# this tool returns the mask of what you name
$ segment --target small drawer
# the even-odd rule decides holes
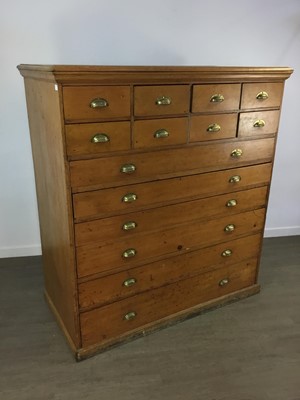
[[[130,336],[133,332],[141,331],[146,324],[149,328],[149,324],[185,310],[185,311],[202,303],[251,286],[255,284],[257,265],[257,258],[252,259],[218,269],[183,280],[177,282],[166,286],[157,288],[99,308],[81,313],[80,320],[83,346],[89,346],[100,342],[104,344],[121,335],[126,335]]]
[[[170,119],[163,118],[165,119],[145,120],[135,121],[133,127],[133,138],[134,148],[147,148],[164,146],[182,144],[187,143],[188,118],[168,118]]]
[[[130,86],[81,86],[79,87],[64,87],[63,90],[64,114],[66,121],[77,121],[98,120],[117,117],[120,118],[125,118],[130,116]]]
[[[246,83],[248,84],[243,84],[241,105],[241,109],[245,109],[275,107],[280,107],[283,93],[284,83]]]
[[[237,121],[237,114],[214,114],[212,115],[200,115],[191,117],[190,134],[190,142],[205,141],[220,139],[224,139],[236,137]]]
[[[126,150],[130,149],[130,122],[107,122],[109,123],[77,124],[66,125],[65,130],[66,134],[67,154],[70,156],[84,155]]]
[[[277,133],[280,114],[280,110],[274,111],[267,111],[255,112],[241,113],[240,115],[238,133],[238,137],[258,136]]]
[[[216,84],[212,85],[194,85],[193,89],[192,108],[192,113],[211,112],[215,112],[235,110],[239,109],[241,86],[240,84]]]
[[[188,113],[189,110],[190,90],[188,85],[160,85],[158,86],[136,86],[134,89],[134,113],[136,116],[161,115],[184,114]]]

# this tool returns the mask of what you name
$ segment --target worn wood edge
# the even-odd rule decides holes
[[[149,324],[130,332],[129,334],[125,334],[115,339],[110,340],[103,344],[95,345],[79,349],[75,353],[76,361],[81,361],[92,356],[129,342],[135,339],[146,336],[160,330],[200,315],[212,310],[214,310],[224,306],[246,298],[256,294],[260,292],[260,284],[255,284],[249,287],[209,301],[171,315]]]

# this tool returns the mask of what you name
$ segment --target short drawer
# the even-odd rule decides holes
[[[253,257],[257,257],[259,253],[261,240],[261,234],[256,234],[209,247],[196,251],[159,261],[139,267],[79,284],[79,304],[82,309],[107,304],[136,294],[172,283],[202,273],[227,265],[233,264]]]
[[[256,258],[212,271],[137,295],[100,308],[82,313],[80,318],[83,347],[95,344],[100,341],[103,344],[120,335],[128,335],[134,331],[139,331],[146,325],[170,316],[184,310],[188,313],[188,309],[205,302],[253,285],[256,279],[257,260]]]
[[[133,138],[134,148],[148,148],[166,146],[171,145],[184,144],[187,142],[188,118],[162,118],[164,119],[146,120],[135,121],[133,127]]]
[[[237,114],[215,114],[211,115],[200,115],[191,117],[190,128],[190,142],[207,141],[219,139],[223,139],[232,138],[236,137],[237,123]]]
[[[155,86],[136,86],[134,89],[134,114],[137,116],[147,116],[181,114],[185,114],[189,112],[190,93],[190,89],[188,85],[159,85]]]
[[[113,242],[95,243],[88,245],[77,247],[76,253],[77,261],[77,269],[78,277],[83,277],[98,273],[109,272],[116,270],[124,269],[134,265],[140,265],[152,259],[179,254],[199,248],[236,238],[242,235],[254,233],[263,230],[265,214],[265,208],[254,210],[235,215],[220,218],[208,221],[194,221],[190,223],[169,228],[159,232],[152,232]]]
[[[74,124],[66,125],[65,130],[66,134],[67,152],[69,156],[96,154],[115,151],[130,150],[130,122],[106,122],[104,123]]]
[[[238,135],[239,137],[256,136],[261,136],[269,134],[273,134],[277,133],[280,114],[280,110],[274,111],[265,111],[241,113],[240,115],[239,122]]]
[[[120,118],[125,118],[130,116],[130,86],[74,86],[72,87],[64,87],[63,90],[64,115],[66,121],[75,121],[98,120],[117,117]]]
[[[243,84],[241,104],[242,109],[262,108],[271,107],[280,107],[283,93],[284,83],[263,83],[249,83]]]
[[[241,84],[208,84],[206,85],[193,85],[192,108],[192,113],[215,112],[237,110],[239,109],[240,100]]]

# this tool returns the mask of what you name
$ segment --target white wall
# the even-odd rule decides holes
[[[191,0],[46,0],[1,0],[0,27],[1,70],[0,101],[1,112],[0,127],[1,144],[0,149],[0,257],[40,254],[40,245],[33,170],[22,79],[15,67],[18,63],[73,64],[158,65],[219,65],[290,66],[296,69],[286,86],[267,224],[266,235],[271,236],[300,234],[300,153],[300,137],[298,117],[300,110],[300,73],[299,69],[300,53],[300,0],[215,0],[211,1]]]

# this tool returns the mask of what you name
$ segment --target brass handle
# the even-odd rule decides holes
[[[235,207],[237,205],[237,201],[234,199],[230,199],[226,204],[227,207]]]
[[[136,317],[137,313],[133,311],[132,311],[128,312],[128,313],[124,315],[124,319],[128,321],[134,319]]]
[[[137,227],[137,223],[133,221],[129,221],[125,223],[124,223],[122,227],[122,229],[126,231],[135,229]]]
[[[210,124],[207,128],[207,131],[210,132],[217,132],[221,130],[221,126],[215,123],[214,124]]]
[[[93,99],[90,103],[90,107],[93,108],[101,108],[108,107],[109,104],[107,100],[103,98],[97,98]]]
[[[265,126],[265,121],[263,120],[257,120],[253,125],[253,127],[257,127],[260,128]]]
[[[237,175],[235,175],[231,177],[230,176],[229,183],[237,183],[241,181],[241,176]]]
[[[125,195],[124,195],[122,199],[122,202],[129,203],[136,201],[138,197],[137,196],[137,195],[133,193],[129,193]]]
[[[229,224],[225,226],[224,231],[227,232],[233,232],[235,229],[235,225],[233,224]]]
[[[161,129],[157,130],[154,134],[154,137],[157,138],[165,138],[169,136],[169,132],[167,130],[163,129]]]
[[[134,257],[137,253],[137,251],[135,249],[131,248],[126,250],[125,250],[122,255],[125,258],[130,258]]]
[[[130,278],[128,279],[123,282],[123,286],[128,287],[132,286],[136,284],[136,279],[134,278]]]
[[[225,250],[221,253],[222,257],[228,257],[232,255],[232,250],[228,249]]]
[[[160,96],[162,97],[158,97],[155,102],[156,105],[170,105],[172,102],[171,98],[166,96]]]
[[[109,136],[103,133],[99,133],[95,134],[91,139],[91,142],[94,143],[106,143],[110,141],[110,140]]]
[[[259,92],[256,96],[256,99],[259,100],[263,101],[264,100],[268,99],[269,96],[267,92],[263,91]]]
[[[129,174],[135,172],[136,168],[137,167],[133,164],[125,164],[122,166],[120,171],[123,173]]]
[[[210,102],[217,103],[223,102],[225,99],[223,95],[221,94],[215,94],[210,98]]]
[[[236,158],[237,158],[241,157],[243,153],[242,149],[234,149],[231,153],[231,157]]]
[[[229,283],[229,279],[227,278],[222,279],[219,283],[219,287],[220,286],[222,287],[228,284]]]

